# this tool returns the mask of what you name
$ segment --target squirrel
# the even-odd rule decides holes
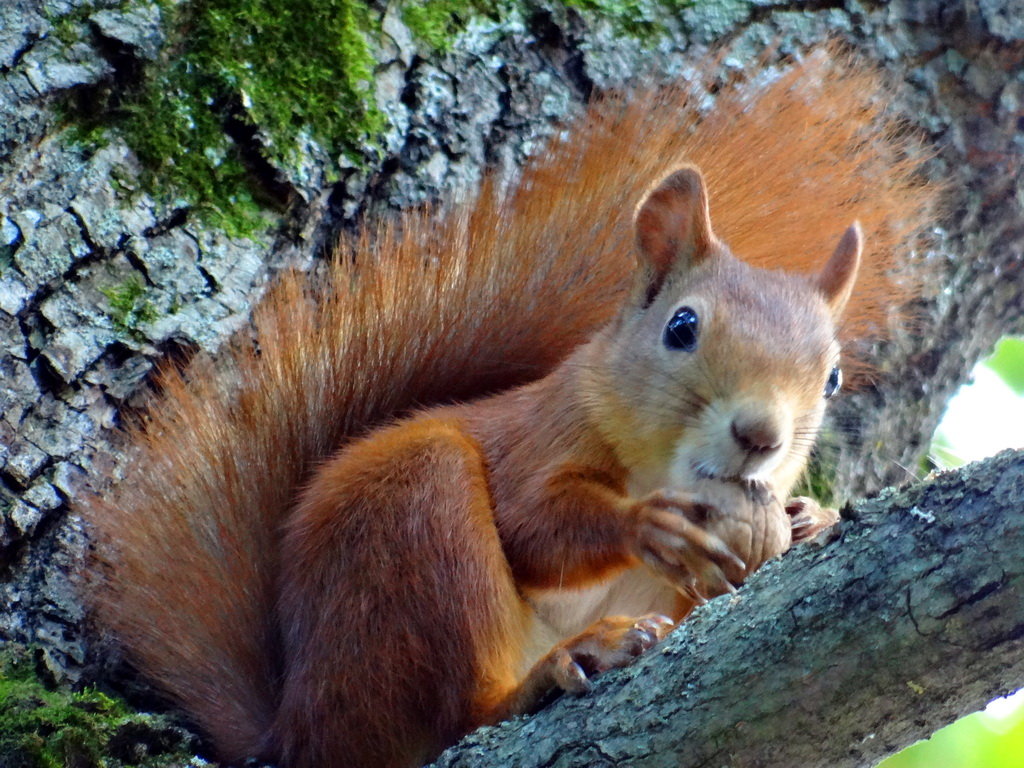
[[[658,88],[605,97],[564,130],[510,188],[488,176],[475,199],[441,212],[417,211],[342,240],[322,271],[284,273],[254,312],[253,327],[220,355],[161,373],[157,401],[129,432],[133,459],[117,487],[78,502],[93,541],[95,568],[88,597],[100,624],[115,635],[134,663],[193,718],[225,762],[255,757],[292,768],[420,765],[474,727],[535,710],[557,691],[584,692],[594,674],[626,663],[658,642],[696,604],[736,588],[757,565],[836,522],[836,512],[789,494],[804,470],[829,397],[866,365],[857,357],[907,290],[892,274],[933,211],[936,188],[916,179],[927,152],[884,116],[883,86],[875,73],[828,48],[767,79],[722,86],[708,111],[695,87]]]

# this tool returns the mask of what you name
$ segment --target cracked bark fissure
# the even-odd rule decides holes
[[[733,599],[719,598],[697,612],[662,644],[629,669],[605,675],[591,696],[562,699],[535,717],[478,731],[435,763],[440,768],[517,765],[521,768],[627,765],[633,767],[868,766],[1024,681],[1024,452],[1009,452],[956,472],[945,473],[905,491],[858,503],[845,514],[839,533],[826,546],[802,546],[760,571]]]

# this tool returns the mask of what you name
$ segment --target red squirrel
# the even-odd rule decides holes
[[[254,314],[254,328],[217,359],[163,374],[159,399],[131,434],[134,460],[116,489],[80,503],[95,542],[97,574],[91,596],[99,622],[117,636],[135,663],[191,715],[226,762],[258,757],[292,768],[420,765],[476,726],[534,710],[554,691],[587,691],[592,674],[623,664],[654,644],[698,602],[735,588],[757,564],[836,521],[810,499],[787,499],[806,463],[826,405],[857,358],[841,359],[841,341],[862,338],[901,296],[886,275],[928,216],[935,190],[913,180],[923,154],[883,121],[877,77],[826,52],[812,56],[766,85],[723,89],[710,113],[701,113],[682,89],[639,92],[602,101],[551,145],[509,191],[488,180],[475,200],[436,215],[419,211],[343,242],[323,274],[284,274]]]

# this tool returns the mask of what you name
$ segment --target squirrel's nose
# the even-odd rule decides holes
[[[733,438],[742,451],[749,454],[765,454],[779,449],[782,444],[781,430],[775,420],[768,418],[748,418],[738,417],[731,423],[731,433]]]

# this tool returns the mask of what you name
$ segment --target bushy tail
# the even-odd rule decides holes
[[[502,388],[542,375],[611,316],[632,281],[632,210],[647,188],[683,161],[699,165],[707,177],[717,232],[740,256],[759,264],[814,272],[852,219],[861,221],[869,248],[844,335],[855,337],[880,326],[897,293],[887,276],[925,221],[936,191],[914,180],[925,153],[881,117],[885,100],[876,76],[823,50],[773,80],[722,89],[705,115],[701,84],[606,97],[563,133],[528,169],[513,192],[487,180],[476,201],[438,215],[414,213],[339,244],[335,259],[319,275],[289,274],[281,278],[255,313],[255,334],[244,333],[218,359],[197,361],[183,374],[169,372],[161,378],[162,396],[132,435],[135,457],[114,493],[82,502],[96,545],[99,578],[94,590],[98,618],[118,635],[140,669],[166,689],[208,732],[222,757],[232,760],[259,752],[277,704],[277,631],[273,620],[275,549],[280,523],[315,464],[353,435],[417,406]]]

